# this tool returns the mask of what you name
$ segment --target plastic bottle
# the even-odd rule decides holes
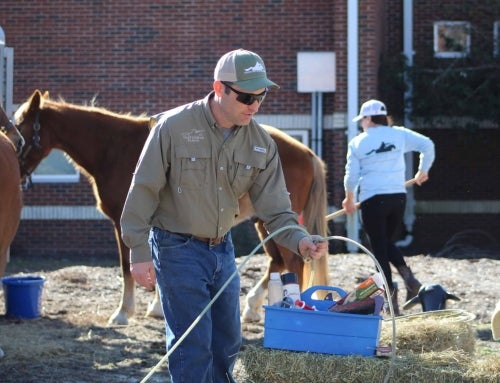
[[[279,303],[283,300],[283,285],[280,276],[280,272],[272,272],[270,275],[270,279],[268,283],[268,303],[270,306]]]
[[[301,300],[300,289],[298,282],[298,278],[296,273],[285,273],[281,275],[281,280],[283,284],[283,297],[291,297],[292,302],[296,302],[297,300]]]

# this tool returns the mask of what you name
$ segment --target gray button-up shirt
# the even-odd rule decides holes
[[[258,217],[263,220],[269,233],[285,225],[298,225],[297,216],[292,210],[276,145],[267,131],[252,119],[249,125],[236,127],[232,135],[225,139],[217,126],[209,106],[210,93],[203,99],[165,112],[155,117],[153,127],[142,151],[132,181],[121,218],[122,236],[125,243],[131,250],[131,262],[143,262],[152,260],[148,242],[149,229],[153,226],[174,232],[185,233],[203,237],[221,237],[230,230],[239,214],[238,198],[248,192]],[[307,235],[301,230],[288,230],[273,237],[277,242],[297,253],[299,240]]]

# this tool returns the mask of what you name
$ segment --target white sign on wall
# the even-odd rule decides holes
[[[297,91],[306,93],[321,92],[335,92],[336,84],[336,71],[335,52],[297,52]]]

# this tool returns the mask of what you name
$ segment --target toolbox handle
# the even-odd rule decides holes
[[[317,310],[322,311],[327,311],[332,306],[338,302],[334,300],[323,300],[313,299],[312,296],[315,292],[319,290],[330,291],[334,291],[342,298],[347,295],[347,292],[340,288],[339,287],[323,285],[317,285],[309,288],[302,292],[301,293],[301,300],[305,302],[308,306],[315,306]]]

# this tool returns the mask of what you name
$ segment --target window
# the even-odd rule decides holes
[[[283,129],[283,131],[300,142],[307,146],[309,146],[309,142],[308,131],[306,130],[291,130]]]
[[[459,58],[468,56],[470,51],[470,22],[454,21],[440,21],[434,23],[434,56],[437,58]]]
[[[58,150],[52,150],[50,154],[42,161],[32,174],[32,181],[37,183],[74,182],[79,182],[79,171],[75,169],[75,168],[62,151]]]
[[[493,49],[493,53],[494,57],[500,57],[500,21],[495,21],[493,27],[493,45],[494,43]]]

